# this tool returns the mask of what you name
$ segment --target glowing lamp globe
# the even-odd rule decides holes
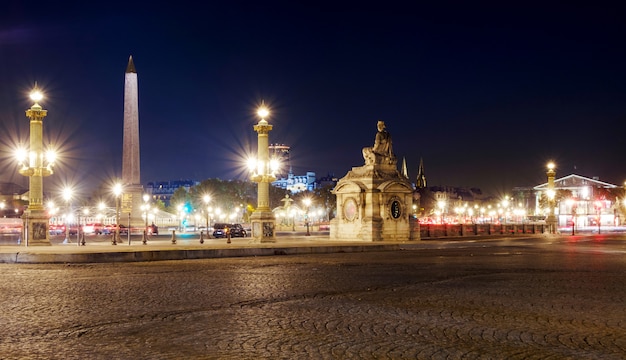
[[[43,94],[41,91],[37,90],[34,90],[30,93],[30,97],[33,101],[37,102],[41,101],[43,98]]]

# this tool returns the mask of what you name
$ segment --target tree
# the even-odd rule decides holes
[[[437,206],[435,197],[433,193],[430,189],[426,188],[421,188],[416,191],[419,195],[420,209],[417,209],[418,214],[421,214],[421,216],[429,216],[433,214]]]
[[[205,195],[210,196],[210,202],[208,206],[215,210],[219,209],[221,213],[231,213],[236,210],[242,212],[241,215],[244,221],[247,221],[252,210],[251,203],[256,204],[256,193],[254,184],[248,181],[234,180],[223,180],[215,178],[205,180],[190,189],[190,200],[194,210],[199,211],[205,211],[206,205],[204,199]]]
[[[273,186],[270,185],[269,193],[270,209],[274,209],[275,208],[283,205],[282,199],[284,198],[286,194],[290,194],[291,197],[291,192],[288,190],[280,188]],[[256,194],[255,196],[255,202],[256,200]],[[253,205],[256,206],[256,203]]]
[[[173,194],[170,200],[170,207],[165,211],[175,214],[178,210],[178,206],[190,205],[191,201],[191,197],[184,187],[178,187]]]
[[[332,193],[333,185],[324,185],[326,186],[319,187],[313,190],[313,194],[315,203],[320,205],[324,209],[326,214],[328,214],[328,218],[329,220],[335,216],[335,211],[337,206],[337,202],[336,195]]]

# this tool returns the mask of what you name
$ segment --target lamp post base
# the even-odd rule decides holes
[[[257,243],[272,243],[276,242],[275,233],[275,219],[274,214],[270,211],[256,211],[251,215],[252,237],[252,242]]]
[[[51,244],[48,234],[49,234],[48,229],[49,220],[44,211],[33,211],[29,212],[26,212],[23,217],[24,223],[24,229],[23,233],[26,246],[50,246]]]

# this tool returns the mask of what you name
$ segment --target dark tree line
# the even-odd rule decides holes
[[[177,212],[180,205],[185,206],[191,211],[204,210],[209,206],[214,209],[218,207],[224,212],[230,212],[239,207],[245,209],[244,217],[245,221],[257,208],[257,184],[249,181],[233,180],[223,180],[215,178],[205,180],[187,191],[183,188],[177,189],[170,200],[170,205],[167,210],[173,213]],[[336,204],[336,196],[331,193],[332,187],[326,186],[310,191],[304,191],[293,194],[287,190],[269,186],[270,209],[282,206],[285,195],[289,195],[299,207],[302,207],[303,200],[307,197],[311,199],[311,206],[322,207],[330,214],[334,211]],[[207,206],[204,200],[206,194],[211,198]]]

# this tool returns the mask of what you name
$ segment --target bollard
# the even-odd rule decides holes
[[[200,233],[200,237],[199,241],[201,245],[202,244],[204,243],[203,235],[203,231],[201,231]]]
[[[147,243],[147,233],[145,229],[143,232],[143,241],[142,241],[145,246]]]
[[[176,244],[176,239],[175,230],[172,230],[172,235],[171,242],[172,244]]]

